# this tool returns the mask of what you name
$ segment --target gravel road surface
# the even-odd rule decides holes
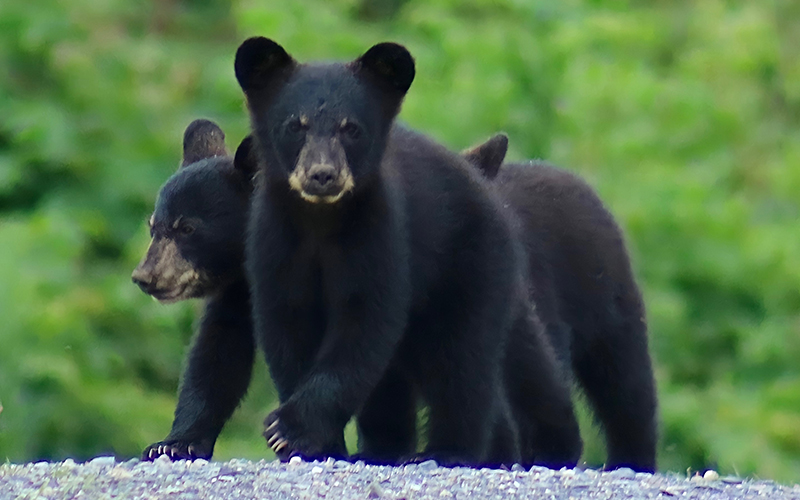
[[[592,470],[553,470],[536,467],[527,471],[516,465],[511,471],[439,467],[432,461],[400,467],[365,466],[362,462],[353,463],[330,460],[323,462],[304,462],[294,459],[289,463],[237,460],[227,462],[185,461],[172,462],[164,456],[152,463],[135,460],[116,462],[113,457],[100,457],[80,465],[70,460],[61,463],[7,464],[0,466],[0,500],[89,499],[294,499],[434,499],[439,500],[517,498],[554,499],[744,499],[759,498],[800,500],[800,485],[786,486],[770,481],[756,481],[727,477],[719,478],[714,472],[690,479],[675,475],[634,474],[629,468],[605,473]]]

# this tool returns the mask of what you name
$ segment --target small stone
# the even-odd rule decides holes
[[[419,470],[433,470],[437,468],[438,464],[435,460],[431,459],[423,462],[418,465]]]
[[[526,471],[524,467],[518,463],[512,464],[511,471],[516,472],[524,472]]]
[[[710,481],[715,481],[720,479],[720,478],[719,474],[715,471],[711,469],[709,469],[704,473],[703,478],[704,479]]]
[[[61,463],[62,467],[73,468],[77,465],[76,464],[73,459],[69,458],[68,458]]]
[[[290,464],[295,465],[299,464],[303,462],[302,458],[299,456],[294,456],[290,458],[289,463]]]
[[[207,465],[208,465],[208,461],[204,459],[197,459],[192,462],[190,467],[193,469],[201,468]]]
[[[96,466],[112,466],[116,464],[115,456],[100,456],[90,460],[89,464]]]
[[[322,472],[323,472],[323,468],[318,466],[313,466],[311,472],[313,474],[318,474]]]
[[[615,469],[608,474],[613,477],[625,479],[630,479],[635,477],[635,473],[632,469],[625,467],[621,467],[623,468]]]

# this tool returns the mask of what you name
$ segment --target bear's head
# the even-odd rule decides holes
[[[132,280],[144,291],[164,303],[205,296],[217,291],[228,282],[240,276],[244,250],[244,234],[256,163],[250,137],[246,138],[238,148],[234,159],[226,153],[223,131],[215,124],[207,120],[196,120],[189,125],[184,134],[183,160],[180,169],[168,179],[159,192],[154,211],[149,220],[151,243],[145,255],[132,274]]]
[[[392,43],[382,43],[374,46],[359,58],[349,63],[299,64],[278,44],[266,38],[256,37],[247,40],[238,48],[235,61],[236,77],[246,96],[255,137],[263,162],[264,173],[270,183],[286,186],[307,202],[318,204],[334,204],[350,193],[357,192],[376,178],[390,128],[415,74],[414,60],[405,47]]]

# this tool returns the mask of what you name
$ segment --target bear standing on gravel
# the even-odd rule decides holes
[[[299,65],[275,41],[252,37],[238,48],[235,65],[237,78],[247,97],[263,180],[254,194],[245,260],[251,284],[256,339],[264,350],[282,405],[265,420],[265,437],[282,460],[296,453],[308,457],[344,455],[343,427],[354,414],[382,415],[370,395],[387,394],[387,386],[397,388],[392,399],[412,412],[416,390],[430,409],[426,455],[446,464],[477,464],[490,459],[497,450],[492,430],[513,430],[502,372],[507,335],[511,328],[529,329],[524,259],[512,229],[492,191],[464,159],[420,135],[400,128],[389,134],[403,98],[414,77],[414,61],[403,47],[390,43],[378,44],[350,64]],[[539,403],[553,411],[545,424],[571,434],[575,428],[571,405],[556,386],[539,391],[556,399]],[[373,449],[394,445],[385,439],[365,447]],[[551,381],[539,380],[539,389]]]
[[[208,120],[196,120],[189,125],[184,134],[183,160],[181,167],[162,187],[149,223],[152,240],[146,254],[132,274],[132,279],[144,291],[165,304],[191,298],[206,298],[205,311],[186,363],[172,430],[165,440],[150,446],[143,452],[143,460],[164,454],[176,459],[210,458],[218,435],[245,393],[250,381],[255,352],[248,287],[242,267],[244,248],[243,238],[251,193],[254,162],[248,160],[249,138],[240,146],[235,159],[227,156],[222,129]]]
[[[495,184],[502,198],[517,215],[522,224],[521,234],[528,260],[529,284],[537,315],[558,355],[580,385],[604,431],[608,453],[606,468],[629,467],[637,471],[654,472],[656,467],[657,421],[657,399],[648,343],[644,303],[633,274],[621,229],[592,188],[574,174],[539,161],[524,163],[506,163],[499,170],[491,170],[497,162],[483,161],[475,162]],[[492,149],[475,148],[476,157]],[[516,386],[511,384],[512,400]]]

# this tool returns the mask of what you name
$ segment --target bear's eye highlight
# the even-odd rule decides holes
[[[300,117],[300,118],[292,120],[286,124],[286,130],[287,132],[293,135],[300,135],[308,130],[308,120],[304,117]]]
[[[342,135],[350,140],[357,140],[361,135],[361,128],[356,124],[352,122],[347,121],[342,124],[340,128],[340,132]]]
[[[195,227],[190,224],[182,224],[180,228],[180,232],[185,235],[187,235],[191,234],[195,231]]]

